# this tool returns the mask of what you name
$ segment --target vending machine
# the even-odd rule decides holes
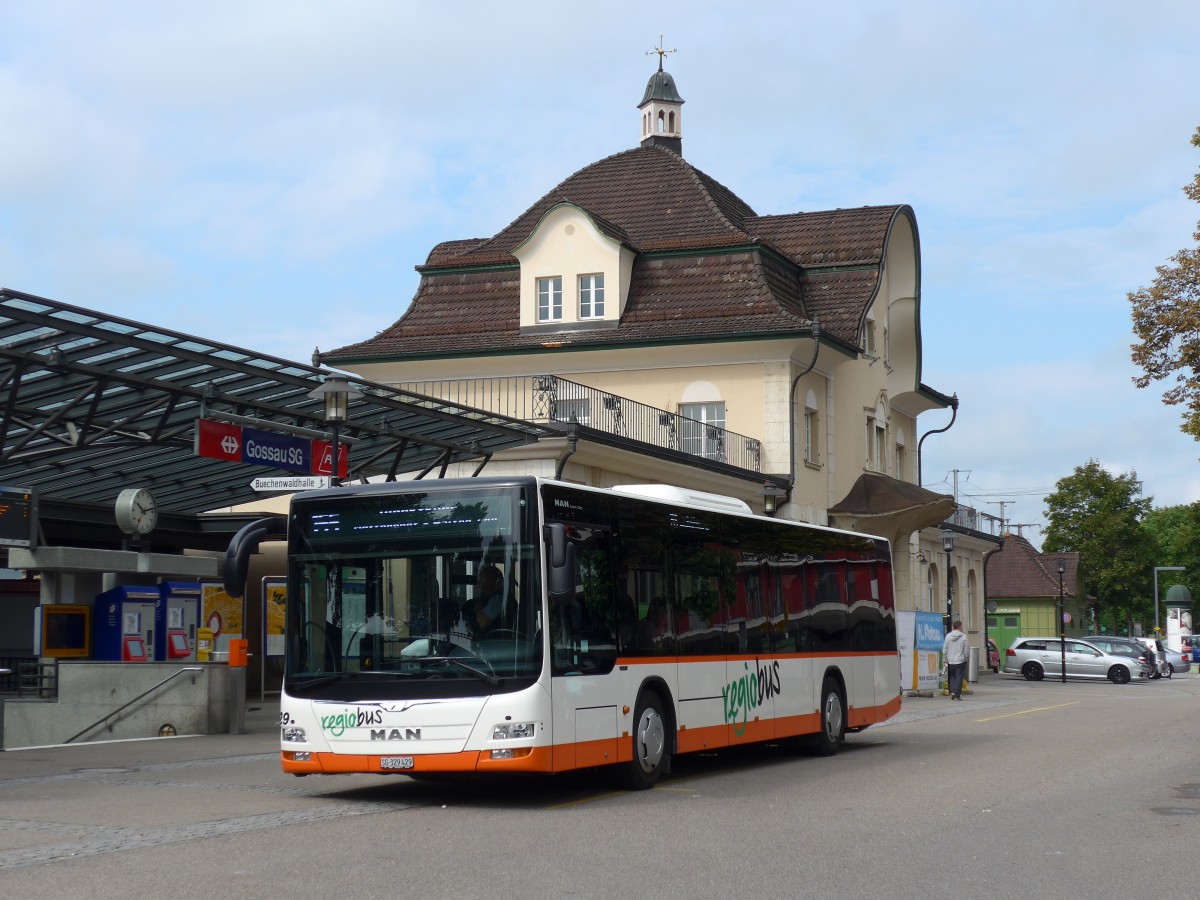
[[[157,661],[197,661],[197,632],[199,624],[201,588],[198,582],[162,582],[158,587],[160,599],[154,656]]]
[[[161,602],[159,590],[156,586],[120,586],[99,594],[95,600],[93,623],[93,659],[132,662],[147,662],[153,659],[159,607]]]

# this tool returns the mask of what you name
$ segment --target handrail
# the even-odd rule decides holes
[[[518,375],[492,377],[401,382],[394,387],[411,392],[533,423],[565,428],[570,423],[620,439],[657,447],[684,455],[726,464],[752,472],[762,472],[763,445],[761,440],[553,375]]]
[[[203,667],[195,666],[181,668],[170,675],[138,696],[130,700],[117,709],[103,717],[99,720],[67,739],[64,743],[70,743],[94,728],[103,724],[132,705],[185,672],[195,672],[204,671]]]

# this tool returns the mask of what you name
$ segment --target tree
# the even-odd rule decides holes
[[[1200,503],[1153,509],[1145,518],[1143,523],[1154,544],[1154,566],[1183,566],[1185,571],[1164,573],[1159,578],[1159,589],[1165,597],[1166,588],[1173,584],[1181,584],[1187,587],[1194,597],[1200,596]]]
[[[1200,440],[1200,295],[1200,221],[1192,237],[1197,243],[1196,247],[1181,250],[1171,258],[1171,264],[1157,267],[1153,286],[1127,294],[1131,303],[1134,332],[1140,342],[1132,346],[1132,360],[1145,373],[1134,379],[1138,388],[1145,388],[1152,382],[1174,377],[1174,385],[1164,392],[1163,401],[1169,405],[1184,404],[1186,410],[1181,430]],[[1200,171],[1190,184],[1183,188],[1190,200],[1200,202]],[[1200,127],[1190,141],[1200,150]]]
[[[1152,498],[1141,498],[1141,484],[1134,471],[1115,477],[1093,459],[1056,483],[1056,490],[1046,498],[1047,527],[1043,540],[1043,553],[1077,551],[1080,555],[1080,580],[1096,598],[1096,621],[1124,625],[1150,611],[1154,545],[1142,522],[1150,510]]]

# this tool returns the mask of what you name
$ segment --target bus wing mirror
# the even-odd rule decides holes
[[[575,570],[576,566],[575,545],[568,537],[564,526],[556,523],[546,527],[549,548],[548,575],[549,582],[548,589],[551,602],[562,602],[574,598],[576,591],[576,583]]]

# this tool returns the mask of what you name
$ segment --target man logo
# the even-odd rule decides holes
[[[399,728],[394,728],[389,731],[385,729],[371,729],[370,739],[373,741],[398,741],[421,740],[421,728],[411,728],[405,729],[403,735]]]

